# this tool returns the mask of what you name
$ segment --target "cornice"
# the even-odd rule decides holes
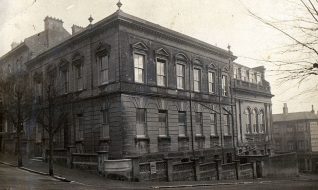
[[[122,25],[127,26],[131,28],[139,30],[139,31],[148,33],[152,34],[157,37],[173,41],[177,43],[180,43],[185,44],[191,47],[202,50],[208,53],[212,53],[226,59],[230,58],[234,61],[237,57],[229,53],[222,49],[219,50],[214,47],[213,46],[208,44],[203,44],[206,42],[202,42],[196,39],[174,31],[164,28],[166,30],[160,29],[164,27],[156,28],[152,26],[133,20],[131,20],[125,17],[119,17],[119,24]]]

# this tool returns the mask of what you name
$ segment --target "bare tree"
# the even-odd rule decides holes
[[[21,70],[13,73],[8,73],[0,72],[0,93],[3,99],[2,103],[2,107],[4,111],[5,115],[8,120],[13,126],[15,130],[16,140],[16,149],[15,151],[18,157],[18,167],[21,167],[23,165],[22,160],[21,141],[22,135],[24,131],[24,125],[29,119],[31,115],[30,115],[32,108],[32,92],[30,88],[27,72]]]
[[[37,112],[37,122],[44,128],[47,133],[49,142],[49,148],[48,146],[49,153],[48,157],[49,169],[49,175],[54,175],[53,168],[53,152],[54,146],[53,141],[56,134],[62,127],[67,117],[67,113],[65,110],[65,106],[64,98],[59,95],[58,90],[55,79],[55,76],[49,76],[44,82],[44,92],[43,101],[38,105]]]
[[[279,48],[278,52],[280,56],[274,59],[268,58],[261,59],[259,60],[275,64],[278,67],[273,71],[279,71],[281,81],[296,80],[300,83],[305,80],[309,80],[311,76],[315,76],[318,75],[318,0],[297,0],[293,1],[285,0],[292,8],[292,14],[285,13],[284,18],[274,18],[262,16],[259,15],[252,10],[247,8],[248,13],[254,18],[284,35],[290,42]]]

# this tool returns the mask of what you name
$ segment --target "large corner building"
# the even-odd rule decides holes
[[[225,162],[231,162],[235,155],[268,155],[271,151],[271,97],[270,86],[264,77],[264,67],[250,68],[234,63],[235,57],[230,50],[225,50],[130,15],[120,10],[95,24],[91,24],[86,27],[73,26],[71,35],[64,29],[62,20],[46,17],[44,31],[26,39],[22,43],[17,45],[0,59],[0,67],[10,72],[23,68],[29,73],[34,94],[35,104],[41,104],[44,92],[44,81],[49,75],[57,78],[59,95],[67,100],[65,107],[68,111],[68,117],[54,139],[54,148],[63,150],[73,145],[78,153],[93,153],[103,150],[109,151],[109,157],[114,159],[159,152],[165,154],[196,151],[202,152],[210,150],[212,157],[221,159]],[[35,156],[41,156],[47,147],[47,136],[34,117],[26,126],[25,151]],[[14,130],[7,121],[4,114],[0,113],[1,151],[12,151]]]

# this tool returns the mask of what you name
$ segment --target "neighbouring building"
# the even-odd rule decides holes
[[[303,112],[288,112],[288,108],[285,102],[283,109],[283,114],[273,114],[273,138],[275,150],[277,152],[296,152],[298,157],[298,166],[300,171],[317,171],[318,163],[318,124],[317,126],[318,119],[318,115],[315,113],[313,105],[311,111]]]
[[[44,87],[46,79],[53,77],[56,82],[59,95],[64,99],[63,109],[68,110],[68,115],[54,140],[54,148],[64,150],[74,146],[76,153],[95,153],[99,151],[108,151],[109,159],[118,159],[149,154],[161,153],[169,156],[184,152],[201,159],[221,159],[223,163],[229,163],[236,159],[236,155],[268,155],[271,151],[271,97],[270,86],[264,77],[265,67],[248,68],[233,62],[236,58],[230,50],[225,50],[141,19],[119,10],[95,24],[90,24],[86,27],[72,26],[72,35],[66,33],[61,20],[50,18],[45,19],[45,31],[57,30],[51,40],[44,40],[45,47],[32,48],[40,40],[36,40],[28,45],[25,40],[20,46],[26,49],[27,58],[23,61],[23,67],[28,70],[34,90],[34,103],[40,106],[45,97]],[[47,138],[41,125],[33,118],[29,123],[29,138],[33,140],[29,150],[33,156],[42,156],[47,148]],[[0,59],[1,68],[9,69],[6,56],[17,53],[15,48]],[[1,123],[6,125],[5,117]]]
[[[237,143],[238,155],[245,157],[251,155],[265,156],[271,154],[272,115],[271,100],[272,96],[270,89],[270,84],[265,79],[265,69],[263,66],[254,68],[250,68],[234,63],[233,66],[233,96],[235,100],[236,123],[237,133]]]

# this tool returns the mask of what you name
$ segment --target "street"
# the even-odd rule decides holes
[[[138,183],[131,184],[126,182],[122,182],[127,184],[127,187],[121,187],[115,188],[113,185],[112,187],[105,185],[90,185],[82,184],[78,182],[63,182],[48,176],[37,174],[22,170],[18,168],[1,164],[0,165],[0,189],[8,189],[12,190],[27,189],[55,190],[62,189],[75,189],[79,190],[90,189],[155,189],[173,189],[177,190],[181,189],[192,190],[196,190],[200,189],[207,190],[211,190],[215,189],[220,190],[234,190],[238,189],[251,190],[257,189],[258,190],[273,190],[277,189],[292,190],[314,190],[318,189],[318,180],[298,179],[300,180],[273,180],[273,181],[264,179],[251,182],[240,183],[234,184],[229,183],[209,184],[209,186],[204,186],[198,182],[193,182],[193,184],[200,184],[192,188],[191,185],[185,186],[180,186],[181,182],[178,184],[165,183],[165,182],[160,183],[160,186],[156,183]]]
[[[68,189],[66,188],[75,189],[87,189],[85,186],[73,183],[70,183],[62,182],[49,176],[45,176],[37,174],[22,170],[18,168],[0,164],[0,189],[6,189],[10,190],[21,189],[42,189],[49,190]]]

